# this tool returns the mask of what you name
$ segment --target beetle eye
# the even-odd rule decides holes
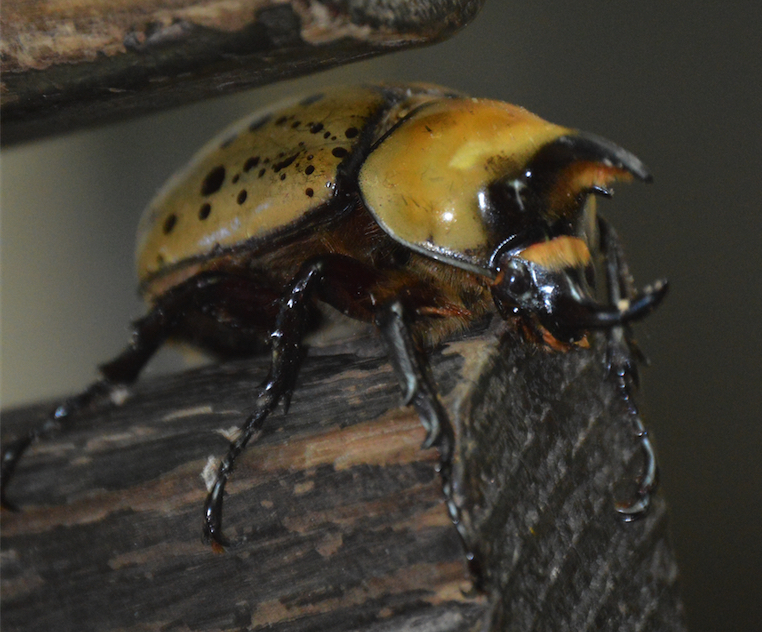
[[[530,286],[529,281],[525,273],[525,272],[514,270],[508,274],[506,282],[507,290],[512,294],[516,296],[520,296],[526,293]]]
[[[503,284],[505,291],[514,297],[519,298],[526,295],[531,290],[532,284],[529,271],[526,267],[517,262],[514,262],[506,269]]]

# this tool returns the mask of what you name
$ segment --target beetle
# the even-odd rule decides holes
[[[446,505],[456,525],[459,519],[450,484],[454,434],[427,368],[425,351],[478,320],[495,314],[520,326],[529,341],[562,351],[583,343],[590,329],[607,331],[607,368],[627,402],[646,459],[637,497],[616,507],[626,520],[644,513],[656,482],[655,456],[631,394],[637,383],[637,353],[627,325],[649,313],[664,297],[668,284],[662,280],[636,293],[615,231],[596,211],[596,195],[610,196],[613,181],[652,179],[643,163],[632,154],[600,137],[551,124],[519,107],[426,84],[349,86],[325,91],[253,115],[221,133],[163,187],[145,211],[138,228],[137,263],[141,292],[151,308],[134,326],[131,342],[119,356],[100,367],[103,378],[56,408],[44,424],[2,450],[2,501],[7,507],[6,488],[21,454],[31,443],[75,416],[77,411],[135,381],[150,357],[168,338],[185,340],[220,352],[239,353],[271,348],[271,366],[253,407],[219,465],[204,508],[204,539],[218,549],[229,544],[222,531],[223,492],[236,460],[279,402],[290,401],[308,332],[320,326],[320,304],[325,304],[356,320],[376,324],[409,405],[413,403],[427,432],[424,447],[438,447]],[[595,269],[599,258],[606,275],[607,301],[596,300]]]

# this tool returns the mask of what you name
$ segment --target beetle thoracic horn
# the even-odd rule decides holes
[[[586,132],[561,136],[542,150],[543,158],[561,162],[588,161],[602,163],[619,170],[625,171],[645,182],[649,182],[653,179],[648,169],[641,160],[631,153],[605,138]]]

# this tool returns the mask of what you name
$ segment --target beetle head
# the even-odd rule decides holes
[[[666,293],[666,282],[660,281],[631,297],[610,305],[597,302],[588,282],[590,267],[590,253],[582,240],[575,237],[559,236],[550,240],[536,244],[517,252],[509,248],[496,254],[495,265],[497,276],[492,289],[493,298],[503,318],[518,315],[529,319],[533,317],[559,341],[570,342],[578,340],[590,329],[606,329],[640,319],[656,307]]]
[[[593,194],[611,195],[607,185],[616,180],[637,178],[649,182],[651,177],[646,168],[636,157],[608,141],[592,135],[575,134],[562,136],[541,148],[519,177],[513,175],[494,182],[490,188],[492,218],[509,218],[504,224],[510,236],[499,244],[490,258],[489,266],[495,276],[492,292],[495,303],[504,319],[514,314],[536,320],[558,340],[569,343],[578,340],[590,329],[606,329],[642,318],[660,302],[667,290],[666,282],[660,281],[631,297],[623,297],[614,304],[603,304],[596,301],[591,284],[594,274],[593,252],[598,248],[598,225]]]

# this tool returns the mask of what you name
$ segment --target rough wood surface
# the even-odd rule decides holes
[[[424,434],[413,410],[401,407],[397,382],[374,337],[312,353],[305,363],[289,414],[276,413],[256,445],[247,451],[227,489],[226,517],[229,534],[246,537],[246,543],[219,556],[200,542],[201,511],[205,488],[200,475],[209,456],[225,453],[223,431],[237,425],[266,369],[266,359],[230,363],[140,383],[123,406],[85,414],[74,428],[39,444],[20,466],[10,492],[25,510],[2,516],[2,630],[414,630],[418,631],[515,630],[684,630],[676,585],[677,570],[666,535],[666,508],[657,496],[651,515],[636,524],[621,524],[613,513],[613,500],[626,492],[641,457],[612,386],[603,379],[601,349],[554,354],[521,341],[514,333],[489,330],[448,345],[433,355],[433,371],[459,432],[456,489],[469,539],[481,564],[487,594],[472,596],[463,549],[442,505],[434,451],[419,450]],[[6,412],[2,419],[4,440],[40,418],[46,406]]]
[[[308,73],[403,48],[433,43],[449,37],[476,15],[485,0],[197,0],[58,0],[51,2],[4,0],[0,21],[3,36],[0,45],[3,140],[4,144],[215,96]]]

